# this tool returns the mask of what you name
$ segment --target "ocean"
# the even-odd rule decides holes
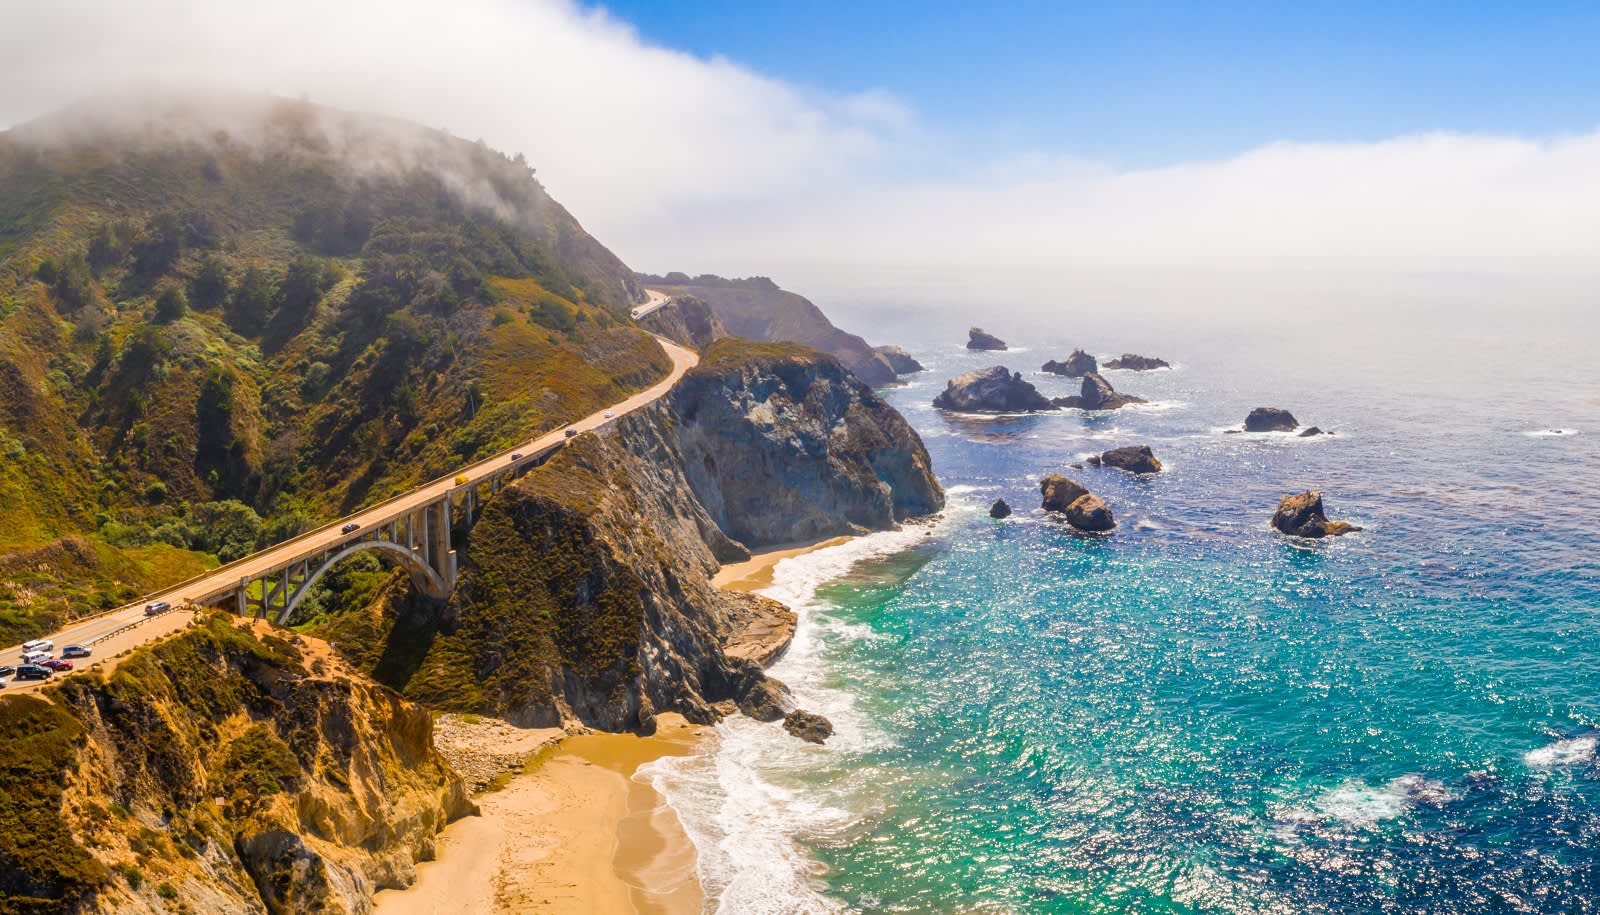
[[[710,912],[743,913],[891,912],[1576,913],[1600,911],[1600,559],[1600,382],[1593,320],[1580,313],[1560,329],[1510,314],[1491,330],[1441,320],[1403,338],[1346,333],[1335,343],[1276,328],[1128,328],[1110,320],[1064,332],[1048,321],[1012,332],[1012,352],[969,354],[955,331],[907,347],[929,370],[883,393],[923,435],[950,500],[941,517],[782,562],[768,593],[801,611],[799,636],[773,673],[790,685],[801,707],[828,715],[838,734],[821,748],[744,718],[724,722],[700,755],[662,760],[641,771],[677,810],[697,848]],[[1115,386],[1152,402],[1113,413],[981,418],[941,415],[929,403],[950,376],[1005,363],[1052,396],[1075,392],[1077,383],[1036,372],[1080,345],[1104,359],[1127,349],[1173,360],[1173,370],[1105,373]],[[1119,523],[1110,537],[1080,536],[1039,512],[1038,479],[1062,471],[1105,499]],[[1366,529],[1332,541],[1292,543],[1267,527],[1278,498],[1310,487],[1322,490],[1329,515]],[[1093,452],[1148,443],[1167,468],[1151,478],[1066,466]],[[1224,434],[1260,405],[1285,407],[1333,437]],[[1003,522],[986,515],[997,496],[1017,511]]]

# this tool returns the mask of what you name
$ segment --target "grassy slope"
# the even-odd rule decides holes
[[[26,128],[0,136],[0,567],[64,537],[89,538],[76,565],[34,564],[25,578],[0,572],[0,644],[27,634],[349,511],[611,403],[652,382],[670,369],[664,353],[626,320],[632,276],[544,193],[525,166],[478,146],[417,128],[366,122],[295,102],[272,108],[249,143],[202,131],[185,143],[139,133],[44,149]],[[328,150],[351,147],[350,135],[381,152],[407,150],[409,167],[358,172]],[[180,317],[161,318],[154,303],[170,287],[184,290],[191,307]],[[497,217],[463,201],[457,188],[491,189],[502,208]]]

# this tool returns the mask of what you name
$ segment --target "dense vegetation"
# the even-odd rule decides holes
[[[164,111],[160,129],[125,127],[84,134],[70,116],[0,134],[0,571],[0,645],[276,541],[599,408],[655,380],[670,367],[663,352],[625,320],[637,288],[631,274],[545,194],[524,162],[439,133],[289,102],[256,103],[248,122],[211,130],[204,113]],[[75,566],[56,566],[52,557],[70,542]]]

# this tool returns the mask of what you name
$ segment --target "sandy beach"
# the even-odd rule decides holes
[[[813,541],[788,544],[755,554],[748,561],[721,566],[711,582],[716,586],[727,590],[745,592],[756,591],[771,585],[773,581],[773,569],[782,560],[847,542],[851,539],[848,535]]]

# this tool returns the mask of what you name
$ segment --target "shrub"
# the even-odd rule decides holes
[[[155,316],[157,321],[161,323],[172,323],[182,318],[188,309],[188,299],[181,286],[174,284],[164,288],[158,296],[155,303]]]
[[[169,900],[178,898],[178,890],[169,882],[163,882],[157,886],[156,891],[161,898]]]

